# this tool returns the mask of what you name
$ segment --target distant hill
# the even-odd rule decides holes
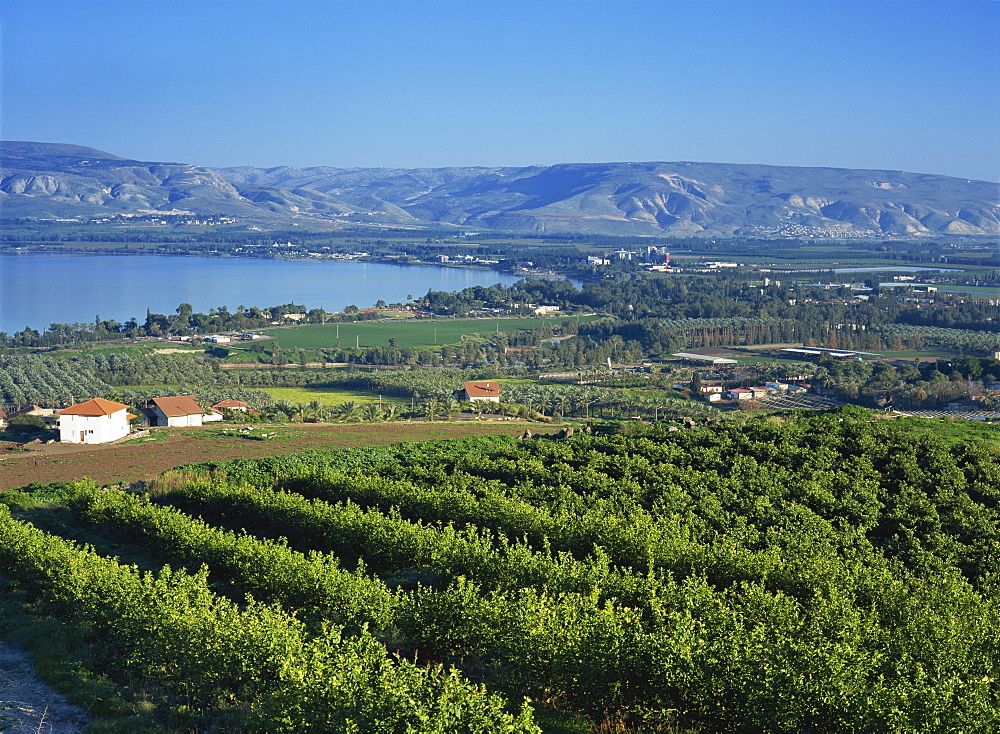
[[[431,223],[515,231],[636,235],[883,236],[1000,235],[1000,186],[995,183],[895,171],[682,162],[560,164],[551,166],[412,169],[249,167],[212,169],[185,164],[132,161],[81,146],[19,142],[0,144],[0,206],[6,216],[63,216],[146,209],[182,209],[194,212],[276,220],[322,220],[340,222]]]
[[[299,218],[386,222],[409,222],[414,218],[398,207],[365,194],[359,197],[338,197],[307,189],[292,189],[229,181],[211,169],[182,163],[146,162],[126,159],[95,149],[72,145],[25,142],[1,142],[0,147],[0,212],[9,217],[70,217],[158,210],[179,210],[260,220],[294,220]]]

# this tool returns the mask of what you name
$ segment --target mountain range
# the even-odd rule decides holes
[[[151,211],[185,211],[276,223],[429,225],[542,233],[584,233],[626,235],[862,237],[1000,234],[1000,187],[996,183],[897,171],[690,162],[578,163],[522,167],[460,167],[417,169],[307,167],[238,167],[214,169],[190,164],[136,161],[78,145],[4,141],[0,146],[0,212],[7,217],[65,218]]]

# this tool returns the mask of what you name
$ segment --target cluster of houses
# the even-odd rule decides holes
[[[807,393],[808,389],[802,386],[776,382],[767,382],[762,386],[740,387],[727,390],[718,385],[701,386],[701,394],[708,402],[717,402],[725,399],[738,401],[749,400],[759,400],[770,395],[781,394],[796,394]]]
[[[131,421],[139,416],[129,412],[129,406],[102,398],[95,398],[61,410],[36,406],[29,406],[10,415],[37,415],[49,425],[59,430],[59,441],[63,443],[88,444],[101,444],[116,441],[128,436],[131,430]],[[150,427],[177,427],[200,426],[206,423],[222,420],[224,410],[243,411],[251,410],[243,401],[227,400],[219,402],[206,412],[191,395],[153,398],[146,409],[142,411]],[[8,418],[4,413],[0,418],[0,425]]]

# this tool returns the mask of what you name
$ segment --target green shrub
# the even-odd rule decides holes
[[[36,415],[17,415],[9,419],[7,431],[13,433],[27,434],[36,433],[47,431],[49,427],[42,418]]]

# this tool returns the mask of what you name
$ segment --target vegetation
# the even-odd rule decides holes
[[[1000,463],[985,443],[939,438],[929,422],[875,420],[864,410],[847,408],[831,413],[750,419],[672,433],[662,425],[620,424],[616,433],[524,442],[498,437],[319,452],[194,466],[169,472],[145,489],[100,491],[88,482],[5,495],[8,504],[47,533],[0,511],[0,565],[8,598],[23,598],[99,645],[80,650],[84,667],[123,686],[142,685],[156,692],[156,718],[185,729],[216,726],[277,731],[536,731],[533,720],[576,730],[817,731],[987,731],[1000,724],[997,677]],[[157,573],[140,572],[128,565],[139,560],[147,567],[171,564]],[[996,439],[997,429],[977,425],[978,436]],[[73,545],[76,537],[88,537],[95,549]]]
[[[387,322],[360,322],[349,324],[313,325],[290,329],[272,329],[264,331],[281,349],[301,349],[306,350],[354,347],[356,343],[364,347],[384,347],[390,345],[400,348],[429,347],[460,344],[467,338],[484,340],[496,334],[559,327],[560,319],[518,318],[505,317],[493,319],[455,319]],[[580,323],[595,320],[595,316],[580,316]]]

